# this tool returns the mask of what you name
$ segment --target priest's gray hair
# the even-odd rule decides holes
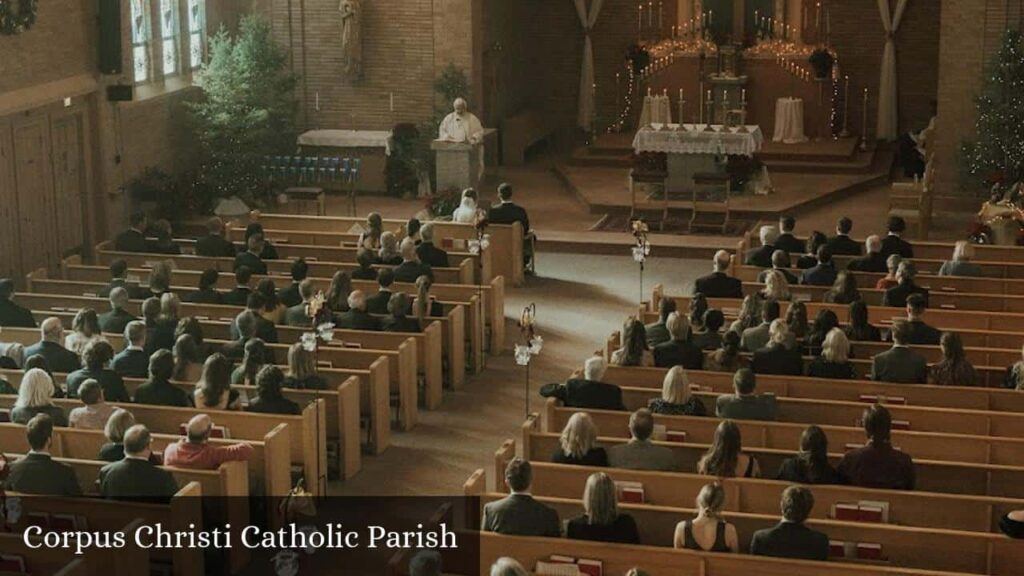
[[[466,100],[461,97],[459,97],[454,100],[453,104],[453,108],[459,108],[460,106],[464,108],[468,108],[468,104]]]

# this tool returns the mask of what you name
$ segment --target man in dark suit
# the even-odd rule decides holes
[[[830,248],[833,255],[841,255],[860,256],[862,252],[860,244],[849,236],[852,230],[853,223],[850,218],[844,216],[838,220],[836,230],[836,235],[827,241],[826,245]]]
[[[223,301],[225,305],[242,306],[246,306],[249,295],[253,292],[250,285],[252,274],[252,270],[245,265],[238,267],[235,271],[236,287],[223,295]]]
[[[60,319],[56,317],[49,317],[43,321],[40,327],[41,335],[41,341],[25,349],[24,356],[27,359],[37,354],[45,358],[50,371],[54,373],[71,373],[81,368],[79,356],[73,352],[68,350],[63,346],[64,336],[64,330]]]
[[[388,332],[397,332],[414,333],[421,332],[421,327],[418,319],[408,316],[407,313],[411,306],[410,298],[407,294],[399,292],[392,295],[387,306],[387,316],[381,320],[381,330]]]
[[[512,202],[512,198],[513,190],[511,185],[507,183],[503,183],[498,186],[497,192],[500,202],[498,206],[493,207],[489,209],[487,217],[488,221],[492,224],[510,225],[515,222],[519,222],[522,226],[524,235],[530,232],[530,226],[528,214],[525,209]]]
[[[147,227],[147,218],[145,214],[140,211],[131,215],[129,228],[116,237],[114,243],[114,250],[122,252],[148,252],[150,247],[144,234]]]
[[[754,352],[766,346],[770,340],[770,330],[772,323],[779,318],[781,312],[781,308],[778,302],[773,300],[769,300],[762,305],[761,316],[761,323],[757,326],[748,328],[741,333],[741,348],[750,352]]]
[[[250,310],[245,310],[238,315],[234,322],[239,334],[238,338],[222,346],[220,352],[230,360],[236,361],[240,361],[244,358],[245,352],[245,345],[251,339],[259,337],[256,333],[259,315]],[[273,364],[275,361],[273,350],[269,347],[264,347],[263,364]]]
[[[803,271],[800,278],[800,283],[804,285],[821,286],[831,286],[835,281],[837,273],[832,257],[831,249],[826,245],[818,247],[817,254],[817,264],[814,266]]]
[[[905,259],[913,258],[913,249],[911,244],[900,237],[906,231],[906,222],[902,217],[896,216],[891,216],[887,222],[888,234],[882,242],[882,247],[881,252],[886,258],[892,254],[898,254]]]
[[[128,292],[129,298],[134,299],[143,299],[149,295],[149,291],[137,285],[129,284],[127,279],[128,265],[126,261],[122,259],[115,259],[109,266],[111,280],[109,284],[98,290],[97,296],[103,298],[107,298],[115,287],[124,287]]]
[[[299,303],[288,308],[285,312],[284,319],[284,323],[289,326],[308,328],[312,327],[313,320],[307,313],[307,308],[316,292],[315,286],[312,280],[304,279],[300,282],[298,290],[300,301]]]
[[[306,279],[308,275],[308,265],[303,257],[292,262],[290,269],[290,274],[293,282],[286,288],[279,291],[278,296],[279,301],[285,306],[290,308],[295,306],[302,302],[302,298],[299,288],[300,283]]]
[[[888,273],[886,257],[881,254],[882,240],[876,235],[871,235],[866,240],[865,245],[868,253],[863,257],[851,260],[848,266],[848,270],[856,272]]]
[[[235,256],[234,267],[236,269],[241,266],[247,266],[254,273],[260,275],[266,275],[268,271],[267,266],[260,256],[266,245],[262,233],[255,233],[248,238],[246,249]]]
[[[929,293],[927,289],[919,286],[914,281],[916,274],[916,268],[912,261],[906,260],[900,262],[896,275],[897,285],[887,290],[883,295],[882,306],[891,307],[905,307],[909,297],[913,294],[919,295],[923,298],[925,307],[928,307],[928,297]]]
[[[143,321],[133,321],[128,324],[124,331],[124,336],[127,346],[113,358],[111,366],[112,370],[124,378],[148,378],[149,356],[145,351],[146,327]]]
[[[775,243],[778,237],[778,231],[774,226],[766,225],[761,227],[759,233],[761,244],[758,248],[750,250],[745,259],[745,265],[755,266],[763,268],[767,268],[771,267],[771,259],[772,255],[776,249]]]
[[[789,269],[791,263],[791,259],[788,253],[782,249],[778,249],[771,255],[772,267],[761,271],[758,275],[757,280],[760,283],[765,283],[768,275],[773,270],[781,273],[790,284],[797,284],[799,280]]]
[[[745,420],[775,421],[777,416],[777,407],[775,395],[764,395],[756,394],[756,380],[754,372],[747,368],[743,368],[734,373],[734,394],[723,395],[719,396],[716,402],[716,415],[721,418]]]
[[[233,258],[236,254],[237,250],[233,243],[227,240],[224,236],[224,222],[218,217],[212,217],[206,222],[207,234],[196,241],[195,248],[196,255],[207,257],[229,257]]]
[[[772,528],[759,530],[754,533],[750,547],[750,554],[775,557],[823,561],[828,560],[829,546],[829,539],[827,535],[809,528],[804,524],[814,506],[814,498],[812,492],[806,487],[793,485],[784,490],[781,500],[782,521]]]
[[[81,495],[81,489],[73,469],[69,466],[54,461],[49,452],[52,438],[53,422],[48,414],[37,414],[28,421],[26,428],[26,436],[31,450],[27,455],[12,464],[4,485],[5,489],[28,494],[51,496],[73,497]]]
[[[36,323],[32,314],[29,310],[16,304],[12,301],[15,291],[15,287],[14,282],[9,278],[0,279],[0,327],[9,327],[36,328]]]
[[[420,233],[422,240],[417,246],[416,253],[420,261],[425,264],[432,267],[448,267],[448,255],[446,251],[437,247],[434,243],[434,224],[428,223],[421,228]]]
[[[891,349],[872,357],[872,366],[871,379],[876,381],[897,383],[916,384],[924,384],[927,380],[928,367],[925,358],[909,349],[909,326],[907,321],[901,319],[893,322],[891,332],[893,345]]]
[[[648,347],[653,348],[671,339],[666,323],[670,314],[677,310],[677,306],[674,298],[662,298],[659,303],[659,321],[645,326],[645,330]]]
[[[129,304],[129,294],[126,288],[120,287],[116,287],[110,293],[109,298],[111,310],[98,316],[98,321],[102,332],[117,334],[122,333],[129,322],[131,322],[138,319],[124,309]]]
[[[561,533],[560,521],[556,511],[536,501],[529,493],[532,482],[532,469],[529,462],[517,457],[509,462],[505,470],[505,483],[512,494],[502,499],[484,505],[482,530],[507,535],[553,537],[559,537]]]
[[[143,317],[147,330],[145,352],[150,355],[157,350],[161,349],[172,350],[176,340],[174,332],[176,327],[172,322],[165,322],[160,319],[161,306],[160,299],[155,297],[150,297],[143,302],[142,309]]]
[[[802,254],[805,250],[805,243],[801,240],[795,237],[793,233],[795,228],[795,219],[789,215],[783,215],[779,221],[779,228],[781,232],[775,243],[777,248],[791,254]]]
[[[367,298],[367,311],[372,314],[388,314],[388,304],[393,294],[390,288],[394,282],[394,274],[392,270],[386,268],[379,271],[377,279],[380,288],[375,295]]]
[[[151,448],[151,436],[145,425],[137,424],[128,429],[123,438],[125,456],[122,460],[105,465],[99,472],[100,493],[104,498],[119,500],[141,500],[167,503],[179,488],[172,475],[150,462]]]
[[[907,299],[907,322],[909,331],[907,342],[911,345],[924,345],[935,346],[939,345],[942,334],[942,332],[924,322],[922,318],[927,308],[926,302],[924,298],[921,294],[916,293],[910,295]]]
[[[222,305],[224,303],[222,294],[215,289],[216,285],[219,279],[219,272],[215,269],[207,269],[202,272],[198,282],[197,290],[191,293],[185,297],[185,301],[190,303]]]
[[[379,320],[368,313],[366,307],[366,298],[364,293],[360,290],[354,290],[348,297],[349,310],[343,313],[335,315],[336,323],[340,329],[380,331],[380,324]]]
[[[862,419],[868,442],[865,446],[846,452],[837,469],[840,478],[844,484],[879,489],[913,490],[915,486],[915,469],[911,456],[893,447],[890,440],[892,421],[890,412],[882,405],[873,405],[864,411]]]
[[[703,353],[700,348],[691,341],[691,328],[687,317],[677,312],[671,312],[666,323],[670,339],[654,347],[653,352],[656,367],[663,368],[670,368],[674,366],[681,366],[687,370],[700,370],[703,366]]]
[[[409,238],[405,238],[401,243],[400,249],[403,260],[401,264],[394,268],[393,272],[395,281],[406,283],[415,283],[420,276],[428,276],[432,282],[434,278],[431,267],[419,261],[416,252],[415,242]]]
[[[726,272],[731,262],[732,255],[724,250],[719,250],[714,256],[714,270],[712,274],[698,278],[695,283],[694,292],[703,294],[706,298],[743,298],[742,283],[739,279],[730,277]]]
[[[754,352],[751,364],[753,372],[761,374],[794,375],[801,375],[803,370],[801,352],[792,333],[788,329],[783,319],[777,319],[771,323],[769,330],[770,340],[768,345]]]
[[[252,312],[255,319],[255,337],[262,339],[266,343],[279,343],[276,327],[273,322],[262,317],[260,313],[265,306],[265,300],[262,294],[253,291],[248,297],[245,304],[247,310]],[[233,322],[230,326],[230,337],[237,340],[240,336],[236,323]]]
[[[603,358],[595,356],[588,359],[584,365],[583,379],[576,378],[570,379],[564,384],[556,387],[551,395],[561,400],[565,406],[570,407],[609,410],[624,410],[625,406],[622,398],[622,392],[619,386],[602,382],[606,369],[606,364]]]

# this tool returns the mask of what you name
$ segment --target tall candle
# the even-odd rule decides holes
[[[648,2],[648,20],[647,24],[649,28],[653,26],[653,0]]]
[[[315,96],[315,109],[318,113],[320,110],[320,106],[319,91],[316,91]]]
[[[389,103],[390,111],[394,113],[394,93],[390,91],[389,98]]]
[[[641,2],[638,6],[638,32],[642,33],[643,23],[643,3]]]
[[[659,0],[658,7],[658,27],[660,33],[663,29],[663,2]]]
[[[745,103],[747,99],[746,94],[746,89],[743,89],[741,95],[742,102],[744,102]]]

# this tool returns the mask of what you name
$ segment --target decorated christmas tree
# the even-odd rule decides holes
[[[961,147],[963,184],[968,189],[976,189],[980,184],[989,187],[997,184],[1010,185],[1020,182],[1024,176],[1024,36],[1020,31],[1010,30],[1004,36],[1001,50],[986,72],[982,93],[976,100],[978,115],[976,127],[976,140],[964,142]]]

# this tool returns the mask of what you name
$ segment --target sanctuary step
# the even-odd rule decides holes
[[[758,153],[758,158],[762,160],[772,174],[785,173],[802,173],[813,172],[829,174],[865,174],[873,171],[876,165],[876,155],[880,155],[878,149],[872,144],[868,151],[863,152],[858,150],[850,157],[843,159],[810,158],[802,155],[795,155],[791,157],[785,157],[781,155],[773,155],[766,158]],[[891,153],[889,157],[891,162]]]

